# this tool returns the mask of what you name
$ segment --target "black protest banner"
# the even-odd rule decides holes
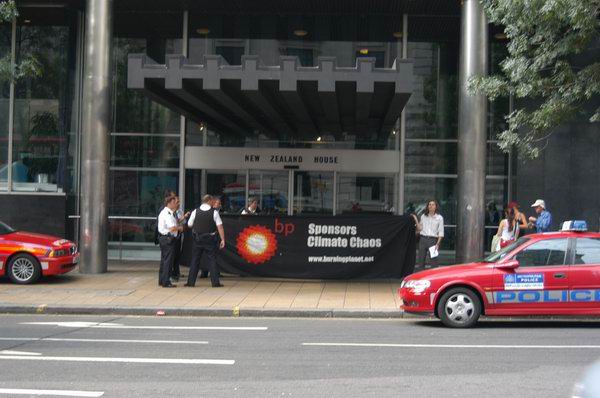
[[[222,216],[226,233],[226,248],[218,253],[218,263],[221,270],[228,273],[272,277],[319,279],[379,278],[399,278],[411,273],[414,269],[415,257],[415,226],[411,218],[406,216],[378,215],[343,215],[339,216]],[[191,239],[184,246],[184,259],[190,259]]]

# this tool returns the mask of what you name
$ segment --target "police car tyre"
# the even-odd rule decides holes
[[[475,293],[470,289],[461,287],[457,287],[449,290],[443,294],[438,303],[437,308],[438,315],[443,324],[449,327],[458,328],[468,328],[473,326],[478,320],[481,314],[482,303]]]
[[[11,258],[7,267],[7,273],[12,282],[19,284],[28,284],[35,283],[41,276],[41,266],[36,258],[28,254],[18,254]]]

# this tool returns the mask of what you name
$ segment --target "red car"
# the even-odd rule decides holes
[[[495,316],[544,315],[600,315],[600,233],[562,231],[558,232],[527,235],[478,263],[444,267],[416,273],[405,278],[398,291],[401,301],[401,309],[408,313],[433,314],[449,327],[472,327],[481,315]]]
[[[20,284],[34,283],[42,276],[61,274],[68,272],[75,268],[79,260],[79,255],[76,245],[70,241],[52,236],[16,231],[0,221],[0,277],[8,275],[13,282]]]

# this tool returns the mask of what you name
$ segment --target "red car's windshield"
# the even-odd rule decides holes
[[[15,230],[6,224],[2,222],[0,222],[0,235],[7,234],[15,232]]]
[[[483,260],[486,262],[496,262],[502,259],[510,252],[514,249],[522,245],[530,239],[527,237],[521,237],[516,241],[509,245],[496,252],[492,254]]]

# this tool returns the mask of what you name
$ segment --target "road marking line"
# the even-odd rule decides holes
[[[352,347],[386,347],[409,348],[458,348],[462,349],[466,348],[489,349],[513,349],[517,348],[546,349],[600,349],[600,345],[470,345],[448,344],[390,344],[368,343],[302,343],[303,346],[329,346]]]
[[[59,390],[49,390],[27,389],[12,389],[0,388],[0,394],[23,395],[42,395],[59,396],[82,397],[100,397],[104,395],[104,392],[96,391],[81,391]]]
[[[167,364],[206,365],[232,365],[236,362],[233,360],[201,359],[179,359],[157,358],[132,358],[98,357],[72,357],[50,356],[29,356],[6,355],[0,356],[0,360],[8,360],[6,359],[21,360],[50,361],[77,362],[101,362],[124,363]]]
[[[163,344],[209,344],[209,341],[185,341],[153,340],[138,340],[116,339],[94,339],[72,338],[33,338],[11,337],[0,337],[0,341],[42,341],[65,342],[97,342],[120,343],[140,343]]]
[[[19,324],[28,325],[51,325],[63,327],[78,328],[90,328],[113,329],[136,329],[159,330],[232,330],[255,331],[264,331],[268,330],[268,327],[237,327],[215,326],[147,326],[143,325],[139,326],[132,325],[132,326],[127,325],[104,323],[78,322],[25,322]]]
[[[34,352],[16,351],[6,350],[2,350],[1,352],[0,350],[0,354],[11,355],[33,355],[31,356],[39,355],[43,355],[40,353]]]

